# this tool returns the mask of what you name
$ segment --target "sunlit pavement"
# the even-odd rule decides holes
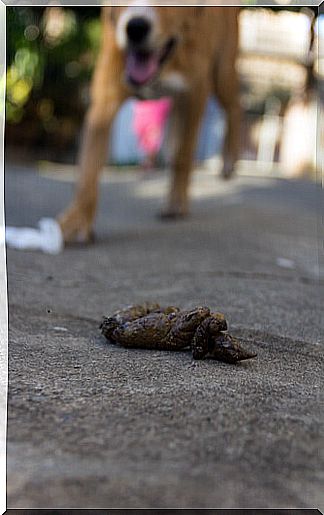
[[[9,286],[10,370],[8,417],[8,508],[209,507],[227,508],[324,507],[322,414],[320,404],[323,386],[323,283],[321,189],[314,183],[242,176],[226,184],[210,173],[198,173],[193,180],[191,217],[184,221],[164,223],[155,216],[163,204],[168,179],[160,172],[147,174],[119,172],[103,180],[96,226],[96,242],[89,246],[72,246],[57,256],[7,250]],[[258,353],[258,359],[235,366],[208,361],[193,364],[188,352],[175,353],[127,350],[106,343],[97,331],[101,317],[122,305],[150,300],[187,307],[206,304],[227,314],[231,331]],[[42,216],[54,216],[68,203],[74,187],[68,176],[41,176],[33,170],[6,166],[6,224],[34,226]]]

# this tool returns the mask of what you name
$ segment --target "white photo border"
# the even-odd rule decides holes
[[[41,0],[30,2],[23,0],[0,0],[0,165],[1,169],[0,192],[0,514],[4,513],[6,509],[6,467],[7,463],[6,450],[7,422],[8,361],[8,313],[5,232],[4,187],[4,137],[5,115],[6,55],[6,7],[46,6],[79,7],[92,7],[105,5],[114,6],[131,4],[130,0],[119,0],[85,2],[81,0],[72,2],[68,0]],[[165,0],[155,1],[149,0],[145,3],[158,6],[229,6],[240,5],[244,7],[267,7],[274,6],[287,8],[292,7],[318,7],[320,13],[324,13],[324,4],[315,0],[294,0],[288,4],[282,1],[269,0],[254,4],[246,4],[228,0],[220,1],[206,0],[202,2],[198,0],[185,0],[180,1]],[[322,160],[323,152],[320,152],[319,145],[320,139],[324,130],[324,109],[318,106],[317,139],[317,157],[318,183],[322,194],[324,179],[324,166]],[[319,266],[324,268],[324,244],[323,240],[324,230],[324,206],[318,214],[319,225],[318,230]],[[321,108],[323,116],[319,116]]]

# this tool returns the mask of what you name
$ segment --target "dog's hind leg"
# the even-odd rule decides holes
[[[226,130],[224,138],[223,149],[222,153],[223,157],[223,165],[221,174],[224,179],[229,179],[233,174],[236,162],[239,156],[240,146],[240,127],[241,111],[239,103],[237,99],[233,98],[231,102],[223,102],[219,96],[218,98],[223,108],[224,108],[226,120]]]
[[[227,42],[216,64],[213,75],[213,92],[223,108],[225,113],[226,123],[226,129],[223,146],[223,164],[222,175],[226,180],[232,176],[236,162],[239,156],[240,146],[240,135],[241,113],[239,89],[239,80],[235,65],[236,58],[238,51],[238,25],[236,16],[229,16],[227,30],[231,33],[231,37]]]
[[[107,153],[110,128],[114,117],[123,100],[122,87],[112,83],[106,72],[107,67],[106,56],[98,64],[92,86],[92,102],[87,114],[85,122],[79,162],[80,175],[74,198],[70,206],[57,218],[62,230],[64,241],[88,241],[91,236],[92,228],[96,212],[98,183],[100,173],[104,164]]]
[[[197,140],[198,133],[207,98],[207,93],[206,86],[199,84],[199,87],[187,94],[175,99],[173,116],[175,117],[174,122],[176,124],[175,147],[172,170],[171,186],[167,205],[161,214],[162,218],[173,218],[185,216],[188,211],[188,195],[190,175],[192,169]]]

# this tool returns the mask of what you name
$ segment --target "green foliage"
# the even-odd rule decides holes
[[[45,131],[55,124],[61,116],[74,117],[80,106],[80,98],[83,86],[90,76],[100,41],[100,24],[98,8],[26,7],[7,7],[7,59],[6,104],[6,119],[9,124],[14,124],[22,121],[29,116],[36,117]]]

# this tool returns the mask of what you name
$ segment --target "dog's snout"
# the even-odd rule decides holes
[[[151,28],[151,24],[149,20],[143,17],[133,17],[128,23],[126,29],[127,35],[130,42],[134,44],[139,44],[143,43],[149,34]]]

